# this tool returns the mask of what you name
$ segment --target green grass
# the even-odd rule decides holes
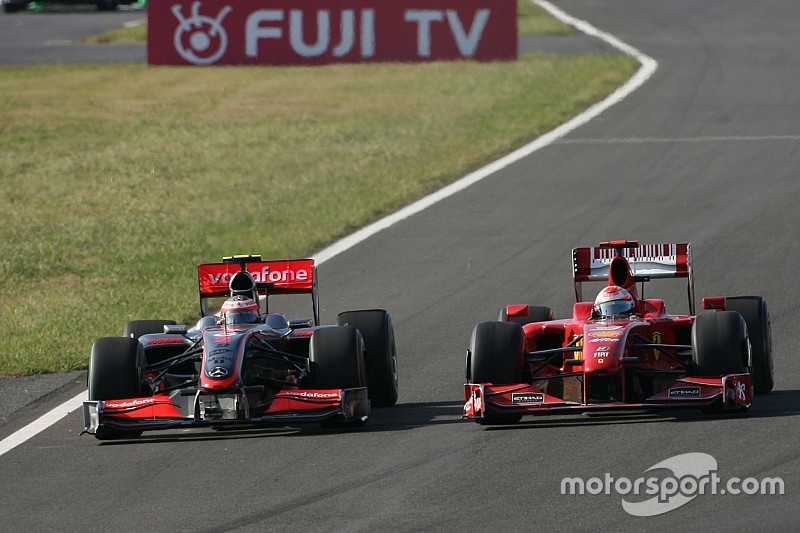
[[[0,220],[0,325],[0,377],[85,368],[92,341],[99,336],[119,335],[129,319],[168,318],[187,322],[197,316],[196,264],[232,253],[251,252],[274,258],[310,255],[330,242],[542,134],[608,94],[637,69],[634,60],[618,55],[532,55],[515,62],[343,65],[309,68],[264,68],[242,67],[198,68],[124,65],[0,67],[0,89],[5,99],[0,114]]]
[[[536,4],[529,0],[518,0],[518,14],[517,18],[519,35],[570,35],[575,34],[575,30],[570,26],[552,17]]]

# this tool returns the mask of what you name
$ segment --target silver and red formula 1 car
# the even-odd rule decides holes
[[[573,248],[573,273],[576,301],[570,318],[554,321],[549,307],[510,304],[500,311],[499,321],[479,323],[473,331],[467,355],[464,416],[484,425],[518,422],[523,415],[577,413],[606,410],[639,408],[644,409],[691,407],[711,411],[743,411],[750,407],[754,393],[769,393],[773,387],[771,334],[767,302],[759,296],[707,297],[702,300],[703,309],[712,311],[695,315],[691,247],[689,243],[645,245],[630,241],[609,241],[595,247]],[[689,315],[668,314],[662,299],[643,298],[645,282],[661,278],[687,278]],[[606,284],[595,301],[582,301],[582,283],[596,280]]]
[[[202,426],[259,425],[289,425],[316,421],[324,426],[359,425],[366,423],[372,406],[390,406],[396,402],[398,386],[395,341],[390,314],[378,308],[340,313],[336,325],[320,325],[316,268],[312,259],[264,261],[258,256],[233,256],[220,263],[201,264],[198,268],[201,319],[192,327],[165,320],[140,320],[127,323],[123,337],[98,338],[92,346],[88,375],[88,400],[83,406],[85,431],[101,439],[137,437],[146,430]],[[271,295],[311,294],[313,318],[288,320],[284,314],[269,311]],[[225,299],[218,313],[209,313],[210,303]]]

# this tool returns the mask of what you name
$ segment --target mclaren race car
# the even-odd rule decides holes
[[[702,299],[702,308],[709,311],[695,316],[691,248],[689,243],[641,245],[634,241],[609,241],[594,247],[573,249],[573,278],[576,300],[570,318],[554,320],[550,308],[525,304],[509,305],[501,310],[498,321],[482,322],[475,326],[467,354],[464,417],[483,425],[519,422],[523,415],[578,413],[618,409],[696,408],[708,411],[744,411],[750,407],[754,393],[769,393],[773,387],[771,334],[767,302],[759,296],[707,297]],[[645,282],[662,278],[687,278],[689,314],[669,314],[662,299],[643,298]],[[583,301],[582,284],[595,281],[605,283],[595,301]]]
[[[361,425],[367,422],[371,406],[390,406],[396,402],[398,385],[395,340],[390,316],[385,310],[375,309],[339,313],[337,325],[320,325],[316,269],[312,259],[264,261],[258,256],[237,256],[198,266],[201,319],[192,327],[165,320],[139,320],[128,323],[122,337],[97,338],[91,349],[88,374],[88,398],[83,407],[85,431],[101,439],[138,437],[143,431],[185,427],[275,424],[282,426],[314,421],[324,426]],[[288,320],[284,314],[270,311],[271,295],[311,294],[312,318]],[[210,303],[224,300],[218,312],[210,312]]]

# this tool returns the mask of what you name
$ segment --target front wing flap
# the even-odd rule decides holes
[[[316,390],[303,389],[279,391],[263,414],[241,416],[248,411],[239,410],[237,417],[206,417],[198,405],[199,392],[193,395],[177,394],[173,396],[161,395],[138,398],[98,401],[85,401],[83,405],[84,423],[84,433],[96,434],[99,429],[126,431],[139,431],[219,425],[252,424],[266,424],[289,425],[293,424],[332,421],[349,422],[366,421],[370,413],[370,406],[366,388]]]
[[[669,389],[647,398],[644,402],[634,403],[615,402],[609,403],[584,403],[564,400],[547,394],[543,391],[525,383],[501,385],[494,385],[490,383],[468,383],[464,385],[465,401],[463,418],[476,419],[485,417],[486,413],[535,415],[540,414],[558,414],[619,409],[624,410],[640,408],[644,410],[652,409],[693,407],[698,408],[721,406],[723,410],[742,410],[750,407],[753,395],[751,374],[729,374],[718,377],[685,377],[677,380]]]

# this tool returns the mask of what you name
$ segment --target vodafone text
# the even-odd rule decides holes
[[[288,268],[281,270],[270,270],[270,266],[265,266],[259,271],[249,271],[256,282],[273,283],[307,282],[310,278],[310,273],[304,269],[295,270]],[[220,284],[228,284],[232,275],[229,271],[221,273],[207,273],[208,277],[211,283],[215,285]]]

